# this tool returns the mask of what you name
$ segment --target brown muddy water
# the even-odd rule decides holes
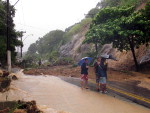
[[[66,111],[70,113],[150,113],[150,109],[141,106],[133,103],[128,102],[106,95],[90,91],[91,90],[83,90],[79,87],[66,82],[57,77],[53,76],[26,76],[20,73],[17,73],[20,75],[19,80],[15,81],[12,82],[11,89],[7,92],[0,94],[0,101],[8,100],[10,100],[9,101],[21,99],[19,100],[25,100],[29,101],[32,100],[36,100],[39,107],[43,110],[48,113],[57,113],[57,111]]]

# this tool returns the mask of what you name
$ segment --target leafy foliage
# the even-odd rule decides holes
[[[97,7],[103,8],[110,7],[125,6],[136,6],[136,7],[140,5],[141,3],[145,1],[146,0],[103,0],[97,4]]]
[[[83,19],[81,22],[77,23],[76,24],[72,26],[65,30],[68,31],[64,33],[66,34],[64,35],[67,39],[71,39],[72,36],[80,32],[82,32],[82,30],[90,24],[92,20],[91,18],[85,18],[87,19]]]
[[[37,51],[37,47],[36,43],[33,43],[33,45],[32,43],[28,49],[28,53],[31,54],[35,54]]]
[[[90,10],[86,16],[86,18],[92,18],[98,13],[99,9],[100,8],[94,8]]]
[[[78,33],[82,32],[82,30],[90,24],[92,19],[91,18],[88,18],[84,19],[80,22],[66,29],[65,32],[60,30],[55,30],[51,31],[34,43],[29,46],[27,54],[25,58],[26,60],[31,59],[33,56],[33,60],[39,61],[38,60],[38,58],[41,58],[47,60],[52,64],[56,64],[64,62],[69,63],[73,61],[69,58],[60,58],[59,51],[60,47],[68,42],[72,37],[74,35]],[[36,56],[37,58],[34,57]]]
[[[97,14],[93,20],[89,30],[86,35],[86,38],[84,42],[91,43],[95,43],[95,41],[101,44],[112,43],[114,47],[119,49],[120,51],[125,50],[130,50],[132,51],[135,63],[137,66],[137,62],[135,56],[134,49],[135,47],[138,48],[140,44],[141,45],[146,43],[147,45],[150,41],[150,30],[149,32],[150,27],[150,23],[149,14],[147,14],[149,11],[150,4],[148,3],[145,9],[146,10],[143,10],[138,12],[134,12],[134,7],[128,7],[130,8],[124,7],[109,7],[101,9],[99,13]]]
[[[0,61],[5,64],[6,62],[6,46],[7,48],[6,43],[7,39],[6,38],[6,2],[0,0]],[[9,20],[10,26],[9,24],[10,34],[9,36],[10,40],[10,49],[12,53],[12,60],[14,63],[16,55],[15,48],[16,46],[20,46],[22,45],[21,41],[18,40],[19,35],[20,37],[20,32],[15,30],[14,27],[15,26],[13,22],[13,18],[15,15],[15,9],[10,5],[9,4],[10,10],[10,16]]]

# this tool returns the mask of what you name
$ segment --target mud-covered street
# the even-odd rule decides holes
[[[79,87],[64,81],[57,77],[53,76],[27,76],[23,74],[21,74],[19,80],[12,83],[11,89],[7,92],[0,95],[0,99],[1,101],[6,99],[6,95],[8,96],[8,100],[15,100],[19,99],[24,100],[36,100],[38,105],[42,106],[46,106],[42,108],[42,109],[48,112],[50,111],[47,111],[51,108],[55,109],[59,111],[64,111],[74,113],[101,113],[99,112],[108,113],[149,113],[150,111],[149,109],[131,102],[112,97],[113,96],[106,95],[91,91],[92,90],[83,90]]]

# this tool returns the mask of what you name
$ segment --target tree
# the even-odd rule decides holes
[[[90,10],[86,16],[86,18],[92,18],[98,13],[99,9],[98,8],[94,8]]]
[[[28,53],[31,54],[35,54],[37,52],[37,48],[35,43],[33,43],[33,45],[32,43],[28,49]]]
[[[98,3],[96,7],[99,8],[114,7],[121,6],[133,6],[137,7],[142,3],[146,1],[144,0],[102,0],[99,2]]]
[[[0,1],[0,61],[5,64],[6,62],[6,40],[7,42],[6,37],[6,2],[1,0]],[[15,61],[16,54],[15,49],[16,46],[18,46],[22,45],[21,41],[18,40],[18,39],[20,32],[15,30],[14,27],[15,26],[13,22],[13,18],[15,15],[15,8],[14,10],[13,6],[9,5],[10,9],[10,16],[9,20],[10,24],[9,26],[10,30],[10,44],[11,42],[10,48],[12,52],[11,55],[12,53],[12,61]]]
[[[59,57],[58,54],[59,56],[58,52],[59,54],[59,48],[63,45],[66,40],[65,41],[64,34],[66,32],[64,32],[60,30],[55,30],[51,31],[45,35],[43,37],[39,38],[39,40],[32,44],[30,46],[28,49],[26,56],[24,57],[25,59],[30,58],[30,57],[35,59],[36,60],[39,58],[37,57],[44,59],[49,59],[53,60],[54,58],[54,60]]]
[[[144,44],[150,42],[150,30],[149,32],[150,19],[144,17],[144,12],[148,11],[148,8],[144,10],[136,12],[134,12],[134,7],[124,8],[126,7],[106,7],[108,8],[101,9],[101,10],[93,20],[92,24],[88,32],[87,31],[85,42],[89,42],[91,41],[93,43],[91,40],[96,37],[96,40],[102,44],[111,43],[113,43],[113,46],[119,50],[121,51],[124,50],[131,50],[134,60],[137,72],[139,69],[138,63],[135,55],[135,51],[134,49],[139,47],[139,46]],[[148,3],[146,7],[150,7],[150,6]],[[93,28],[96,32],[93,33]]]
[[[120,4],[121,0],[102,0],[100,3],[99,1],[96,7],[104,8],[109,6],[112,7],[118,6]]]

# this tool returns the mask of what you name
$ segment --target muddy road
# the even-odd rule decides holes
[[[94,92],[90,90],[83,90],[79,87],[64,81],[57,77],[53,76],[27,76],[22,74],[19,79],[18,81],[14,81],[10,90],[11,91],[5,92],[7,93],[0,94],[0,99],[1,101],[6,99],[7,95],[9,101],[10,100],[15,100],[19,99],[24,100],[36,100],[38,105],[43,106],[47,106],[43,109],[49,108],[53,108],[59,111],[65,111],[73,113],[102,113],[100,112],[107,113],[150,113],[150,109],[144,107],[131,102],[112,97],[111,96],[98,93]],[[54,112],[50,112],[48,113],[52,113]]]

